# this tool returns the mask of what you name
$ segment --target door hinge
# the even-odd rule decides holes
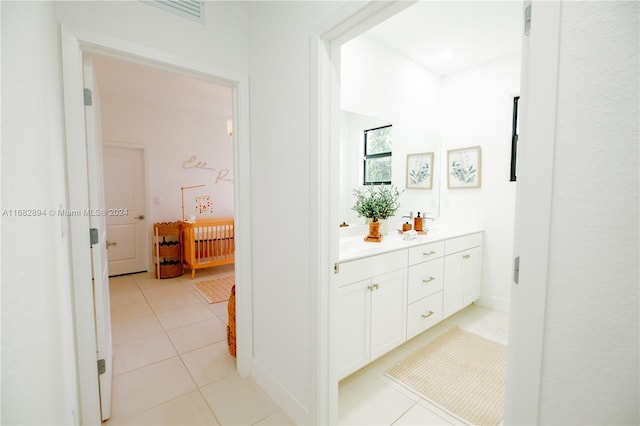
[[[338,263],[334,263],[334,273],[339,273],[339,265]]]
[[[530,36],[531,32],[531,11],[532,5],[528,5],[525,9],[524,14],[524,31],[525,35]]]
[[[105,359],[100,359],[97,361],[98,375],[101,375],[105,373],[106,371],[106,364]]]
[[[90,228],[90,244],[93,245],[98,243],[99,241],[99,233],[97,228]]]
[[[518,255],[514,260],[514,273],[513,280],[515,284],[519,284],[519,268],[520,258]]]
[[[87,106],[91,106],[92,104],[92,92],[90,89],[86,88],[84,88],[84,105]]]

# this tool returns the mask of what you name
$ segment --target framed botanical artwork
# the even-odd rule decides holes
[[[427,152],[425,153],[407,154],[406,177],[406,189],[432,189],[433,177],[433,170],[434,152]]]
[[[460,149],[448,150],[447,154],[448,170],[448,189],[473,188],[479,188],[481,185],[481,146],[474,146]]]

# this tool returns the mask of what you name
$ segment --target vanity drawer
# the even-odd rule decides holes
[[[336,279],[338,287],[351,283],[359,281],[407,267],[407,249],[395,251],[363,258],[338,264],[338,271]]]
[[[445,249],[446,255],[466,250],[470,248],[476,247],[482,245],[483,234],[481,233],[476,233],[446,240],[445,245]]]
[[[410,304],[407,311],[407,340],[426,330],[439,322],[442,318],[442,311],[443,293],[441,291],[425,298]]]
[[[408,282],[408,304],[437,292],[443,290],[444,266],[444,257],[412,266],[409,267]]]
[[[444,241],[440,241],[413,247],[409,249],[409,265],[412,265],[427,261],[441,257],[444,255]]]

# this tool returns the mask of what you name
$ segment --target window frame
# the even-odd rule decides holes
[[[387,125],[381,126],[369,129],[366,129],[363,131],[364,143],[363,170],[362,179],[363,185],[388,185],[392,184],[392,174],[390,180],[386,181],[367,181],[367,161],[377,159],[389,157],[389,158],[392,163],[392,156],[393,148],[386,152],[373,154],[367,154],[367,140],[368,132],[370,132],[386,128],[392,128],[392,123]]]

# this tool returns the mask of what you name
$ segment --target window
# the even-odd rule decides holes
[[[517,152],[518,135],[519,131],[518,108],[519,96],[515,96],[513,102],[512,127],[511,154],[510,181],[516,181]]]
[[[387,184],[391,184],[392,156],[392,137],[391,139],[392,128],[391,124],[386,126],[370,129],[364,131],[364,166],[363,185]]]

